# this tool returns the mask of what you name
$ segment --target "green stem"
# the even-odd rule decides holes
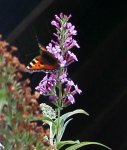
[[[58,98],[57,113],[57,119],[58,117],[57,121],[57,125],[56,138],[55,144],[57,145],[57,143],[58,143],[60,139],[59,138],[59,134],[61,126],[60,125],[61,122],[59,121],[61,121],[60,118],[62,107],[63,103],[62,105],[62,83],[63,82],[59,81],[58,86],[58,94],[59,92],[58,97],[60,98]],[[64,55],[64,51],[63,44],[65,40],[64,34],[65,36],[64,22],[63,22],[62,26],[62,30],[59,36],[60,39],[62,39],[60,43],[59,42],[60,46],[60,47],[62,51],[61,50],[62,54],[63,55]],[[58,79],[60,75],[63,74],[63,70],[61,67],[58,73]]]
[[[59,141],[59,136],[60,124],[60,109],[58,107],[58,118],[57,127],[56,140],[56,145]]]
[[[62,84],[60,80],[58,86],[58,90],[59,96],[58,94],[59,98],[58,101],[57,114],[58,121],[57,122],[57,126],[56,139],[56,145],[59,141],[59,137],[60,127],[60,119],[62,104]],[[61,75],[62,71],[62,69],[60,69],[59,73],[59,77]]]

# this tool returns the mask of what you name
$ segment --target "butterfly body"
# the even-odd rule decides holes
[[[26,68],[27,71],[32,73],[33,72],[42,72],[40,71],[46,72],[50,72],[56,70],[60,67],[58,59],[51,53],[47,51],[44,47],[39,44],[39,47],[41,51],[41,55],[35,57],[29,64]]]

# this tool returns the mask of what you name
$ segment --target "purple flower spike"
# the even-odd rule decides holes
[[[74,99],[75,94],[81,94],[81,92],[82,92],[74,82],[70,79],[68,79],[68,75],[67,70],[68,65],[69,65],[75,61],[79,61],[78,60],[76,56],[71,50],[74,47],[80,48],[80,47],[77,42],[74,38],[75,35],[77,35],[77,31],[75,28],[75,27],[69,20],[71,17],[71,15],[68,16],[63,14],[64,13],[60,13],[60,15],[55,15],[55,19],[50,23],[56,28],[56,32],[54,34],[53,32],[54,38],[55,39],[51,39],[51,41],[46,47],[47,51],[53,54],[54,57],[57,58],[60,68],[57,69],[59,70],[52,71],[45,76],[36,88],[42,95],[48,95],[51,102],[57,106],[60,105],[62,105],[58,107],[68,106],[66,105],[74,104],[75,102],[75,97]],[[59,92],[61,86],[61,95],[62,99],[60,98],[59,97]],[[61,101],[59,104],[59,98],[60,100]]]
[[[60,16],[56,15],[55,16],[55,20],[52,21],[51,24],[56,27],[57,33],[53,33],[56,39],[57,40],[53,40],[53,38],[47,47],[46,47],[48,51],[54,55],[58,60],[61,67],[67,66],[73,62],[78,60],[77,59],[76,54],[75,56],[72,52],[68,51],[74,47],[80,48],[80,47],[77,42],[73,37],[73,36],[77,35],[77,31],[75,30],[75,26],[70,22],[68,22],[71,16],[70,14],[69,16],[62,14],[64,13],[60,13]],[[68,58],[67,56],[68,54]]]

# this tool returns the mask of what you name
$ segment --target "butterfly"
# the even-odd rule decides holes
[[[40,50],[40,52],[41,54],[35,57],[29,64],[26,68],[26,71],[31,73],[34,72],[40,72],[42,71],[47,73],[53,71],[57,70],[60,66],[59,63],[58,59],[51,53],[47,51],[47,49],[39,43],[38,42],[38,46]]]

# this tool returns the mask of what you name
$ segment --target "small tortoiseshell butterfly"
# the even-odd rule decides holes
[[[46,72],[50,72],[55,70],[59,68],[60,67],[58,59],[51,53],[47,51],[45,47],[43,47],[39,42],[38,45],[40,49],[41,55],[38,56],[33,59],[26,68],[26,71],[33,73],[31,72],[42,72],[40,71]]]

